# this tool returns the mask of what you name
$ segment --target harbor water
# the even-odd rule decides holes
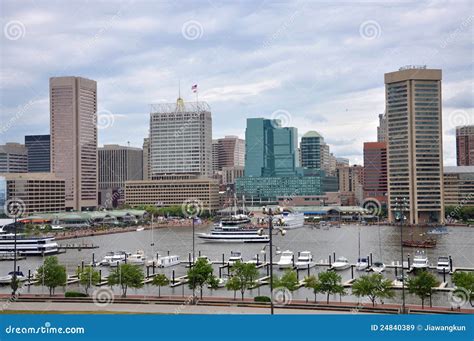
[[[333,255],[346,257],[350,263],[355,264],[359,255],[359,234],[360,236],[360,257],[372,255],[373,262],[382,260],[387,266],[400,260],[400,226],[375,226],[343,225],[339,227],[319,228],[306,226],[302,228],[287,231],[286,236],[274,235],[274,245],[282,251],[291,249],[295,254],[295,260],[299,251],[311,251],[315,262],[328,262],[330,255],[333,261]],[[133,253],[137,250],[143,250],[150,260],[154,254],[166,255],[169,251],[171,255],[179,255],[182,261],[187,261],[192,248],[192,227],[162,227],[151,230],[137,231],[57,241],[60,245],[71,244],[93,244],[100,247],[93,249],[85,249],[81,250],[69,249],[64,253],[57,255],[60,263],[66,266],[69,275],[73,275],[82,262],[87,265],[91,262],[93,252],[96,261],[101,261],[107,252],[122,250]],[[430,236],[438,240],[435,248],[424,249],[430,264],[436,266],[438,256],[452,256],[454,267],[474,268],[474,228],[464,227],[448,227],[449,234]],[[222,262],[223,253],[226,262],[232,251],[241,251],[245,261],[249,260],[258,253],[261,261],[264,257],[262,250],[265,244],[233,243],[206,243],[197,238],[197,234],[209,231],[210,226],[196,225],[195,252],[204,255],[214,262]],[[26,276],[29,270],[33,273],[43,262],[43,257],[29,257],[17,262],[20,269]],[[189,296],[191,292],[187,285],[161,288],[161,295]],[[403,227],[403,239],[420,239],[426,234],[426,229]],[[155,270],[171,277],[174,269],[176,278],[187,273],[186,263],[168,268]],[[129,289],[128,295],[157,295],[158,289],[149,284],[140,289]],[[433,296],[433,306],[450,306],[448,292],[436,292]],[[292,293],[293,299],[314,301],[314,295],[310,289],[301,288]],[[233,293],[223,288],[211,291],[206,288],[203,296],[233,296]],[[40,286],[23,286],[20,293],[48,293],[47,289]],[[269,287],[265,285],[248,292],[245,296],[269,295]],[[2,261],[0,265],[0,275],[5,275],[13,269],[13,261]],[[64,288],[57,288],[56,293],[67,291],[83,291],[79,284],[71,284]],[[342,299],[343,301],[368,302],[366,298],[359,299],[350,295],[350,288]],[[339,271],[344,283],[351,279],[351,269]],[[409,257],[413,258],[416,249],[404,247],[405,261]],[[391,280],[395,279],[395,269],[387,268],[383,275]],[[323,266],[317,266],[310,269],[311,275],[328,269]],[[417,297],[407,294],[407,303],[421,303]],[[396,297],[385,302],[399,302],[401,295],[400,290],[396,290]],[[0,287],[0,293],[8,293],[12,290],[7,285]],[[353,274],[355,278],[367,273],[364,271],[358,271],[354,269]],[[98,267],[102,272],[103,277],[107,276],[109,269],[105,267]],[[452,287],[451,276],[446,274],[447,287]],[[214,274],[218,276],[220,264],[214,264]],[[299,278],[303,279],[307,274],[306,270],[299,272]],[[281,275],[282,271],[274,266],[275,275]],[[431,270],[441,282],[444,277]],[[319,293],[317,301],[322,301],[326,298]],[[261,277],[266,276],[266,270],[261,268]],[[224,278],[228,269],[222,269],[221,274]],[[278,261],[280,255],[274,255],[274,262]],[[114,291],[119,294],[119,288],[115,286]],[[330,299],[339,301],[339,296]],[[268,247],[265,251],[268,259]]]

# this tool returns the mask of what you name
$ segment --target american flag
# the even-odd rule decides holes
[[[191,88],[194,93],[198,92],[197,91],[197,84],[194,84],[194,86],[193,84]]]

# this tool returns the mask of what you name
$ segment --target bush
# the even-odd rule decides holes
[[[270,297],[266,296],[256,296],[254,299],[255,302],[261,302],[270,303],[271,301]]]
[[[70,292],[65,292],[65,297],[71,297],[69,298],[80,297],[88,297],[88,295],[84,293],[80,292],[68,291]]]

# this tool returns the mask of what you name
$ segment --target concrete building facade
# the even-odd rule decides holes
[[[7,143],[0,146],[0,173],[26,173],[28,170],[28,158],[27,149],[24,144],[14,143]]]
[[[65,211],[65,180],[58,178],[52,173],[41,173],[4,173],[0,174],[0,187],[6,189],[6,200],[19,200],[22,204],[22,216],[32,215],[36,213],[53,213]]]
[[[388,142],[387,153],[388,165],[387,169],[388,179],[389,221],[394,222],[399,214],[397,210],[397,200],[406,200],[408,205],[405,215],[409,224],[444,223],[443,172],[441,87],[442,71],[435,69],[426,69],[426,67],[407,67],[395,72],[385,74],[387,129]]]
[[[459,166],[474,166],[474,125],[467,126],[456,127],[456,142],[457,164]]]
[[[66,209],[77,210],[94,209],[97,205],[97,91],[97,83],[92,80],[80,77],[52,77],[50,81],[50,108],[51,150],[51,171],[64,180],[66,185]]]

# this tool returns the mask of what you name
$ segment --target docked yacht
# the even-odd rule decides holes
[[[99,264],[103,266],[109,266],[114,267],[119,265],[125,263],[125,259],[129,257],[130,255],[131,254],[124,251],[118,251],[116,252],[107,252],[105,257],[104,258]]]
[[[304,226],[304,215],[303,213],[293,212],[286,210],[284,210],[280,215],[276,215],[275,217],[274,226],[279,227],[281,227],[288,230],[290,229],[294,229],[299,228]]]
[[[294,263],[294,254],[292,251],[288,250],[281,252],[280,260],[277,263],[277,264],[280,269],[291,268],[293,267]]]
[[[336,259],[336,261],[332,264],[331,268],[334,270],[342,270],[346,269],[350,267],[350,264],[347,258],[343,257],[340,257]]]
[[[384,263],[379,261],[377,261],[373,263],[371,267],[371,270],[376,273],[380,273],[384,271],[385,271],[386,267]]]
[[[438,273],[444,273],[442,272],[449,273],[450,269],[450,266],[449,257],[445,256],[440,256],[439,258],[438,256],[437,266],[436,268]]]
[[[171,255],[163,256],[157,255],[157,256],[151,259],[146,261],[146,266],[151,266],[155,265],[157,267],[165,268],[174,266],[180,264],[180,260],[178,255]]]
[[[315,265],[312,255],[310,251],[303,251],[301,252],[300,252],[296,262],[295,265],[297,269],[306,269]]]
[[[58,251],[58,244],[54,240],[56,239],[53,237],[33,237],[27,236],[22,233],[17,233],[16,242],[16,246],[17,254],[27,256],[38,256],[56,254]],[[15,246],[15,234],[6,232],[0,231],[0,252],[14,252]]]
[[[243,262],[243,260],[242,253],[239,251],[231,251],[231,254],[228,261],[228,264],[232,266],[233,265],[238,262]]]
[[[18,281],[22,282],[27,280],[27,276],[26,278],[23,273],[24,272],[18,271],[14,272],[9,272],[8,275],[0,277],[0,284],[10,284],[12,281],[14,273],[15,274]]]
[[[427,269],[428,267],[428,259],[424,251],[417,251],[415,254],[413,261],[412,266],[414,269]]]
[[[361,271],[366,270],[369,266],[369,262],[367,258],[365,257],[359,257],[356,263],[356,270]]]
[[[198,234],[198,237],[206,242],[236,243],[265,243],[269,242],[269,235],[261,234],[259,229],[254,227],[246,227],[239,225],[225,225],[222,221],[218,224],[214,225],[213,229],[208,233],[202,233]]]
[[[128,264],[137,265],[144,265],[147,257],[145,255],[143,250],[138,250],[134,253],[127,257],[127,262]]]

